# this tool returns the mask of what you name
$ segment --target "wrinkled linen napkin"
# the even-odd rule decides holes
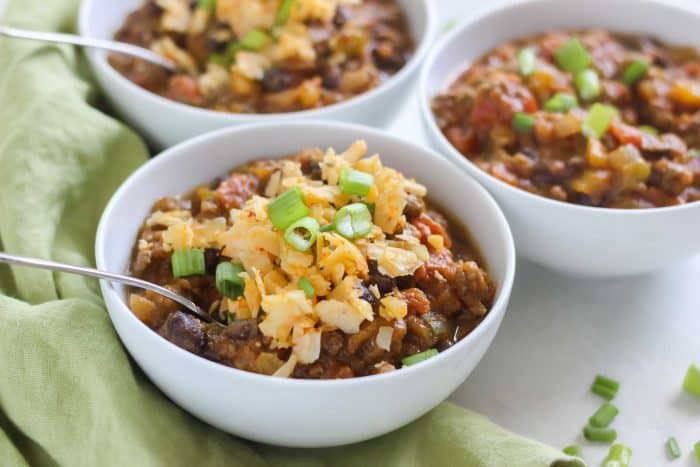
[[[554,449],[503,430],[483,417],[447,403],[410,425],[384,437],[356,445],[330,449],[299,450],[270,447],[244,441],[205,425],[177,407],[155,388],[129,358],[116,335],[105,312],[96,281],[34,269],[1,267],[0,274],[0,464],[5,467],[22,466],[324,466],[328,465],[521,467],[584,466]],[[129,129],[90,105],[95,97],[82,60],[73,48],[6,39],[0,40],[0,247],[9,252],[53,259],[81,265],[93,265],[94,236],[99,216],[109,197],[123,179],[147,159],[147,151],[140,138]],[[3,23],[34,29],[72,31],[78,0],[10,0]]]

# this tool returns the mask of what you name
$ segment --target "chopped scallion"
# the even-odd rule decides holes
[[[535,51],[531,48],[523,48],[518,54],[519,70],[521,75],[526,77],[530,75],[535,71],[536,67],[536,56]]]
[[[578,445],[571,445],[566,447],[561,451],[564,453],[568,455],[577,457],[582,458],[582,450],[580,446]]]
[[[598,384],[593,384],[591,387],[591,392],[600,396],[608,400],[612,400],[615,396],[616,392],[609,387]]]
[[[583,433],[585,438],[590,441],[603,442],[610,443],[614,441],[617,437],[617,433],[614,429],[608,428],[601,428],[595,427],[588,425],[583,429]]]
[[[320,232],[326,232],[333,231],[335,227],[333,222],[320,227]]]
[[[579,94],[583,100],[590,100],[599,96],[601,92],[601,87],[599,77],[595,70],[591,69],[586,69],[576,74],[575,79],[575,83]]]
[[[597,384],[608,387],[616,392],[619,388],[619,382],[613,379],[599,374],[600,375],[596,375],[595,379],[593,384]]]
[[[311,283],[310,282],[307,277],[304,276],[299,279],[298,284],[299,288],[303,291],[307,297],[308,298],[313,298],[315,295],[315,290]]]
[[[574,73],[577,73],[589,67],[591,63],[591,59],[585,47],[578,38],[572,38],[558,49],[555,54],[555,58],[561,69]]]
[[[527,133],[531,132],[533,128],[535,123],[535,119],[532,115],[525,113],[518,112],[513,115],[512,125],[514,129],[520,132]]]
[[[602,467],[629,467],[631,461],[632,455],[632,450],[628,447],[624,445],[620,444],[614,444],[610,449],[607,457],[603,462]]]
[[[605,104],[595,103],[590,109],[588,115],[583,124],[582,130],[585,136],[593,138],[600,139],[608,130],[613,117],[617,114],[617,110],[613,107]]]
[[[670,437],[666,443],[667,451],[669,456],[674,459],[680,458],[682,454],[681,450],[675,437]]]
[[[700,461],[700,441],[694,445],[694,451],[696,458],[696,460]]]
[[[173,275],[175,278],[204,274],[206,270],[204,252],[198,249],[183,249],[172,252],[171,263]]]
[[[557,93],[549,99],[544,103],[544,109],[550,112],[566,112],[578,105],[577,98],[573,95],[565,93]]]
[[[613,405],[606,402],[589,418],[589,424],[594,427],[603,428],[608,427],[614,419],[618,413],[618,409]]]
[[[639,125],[639,130],[645,133],[653,136],[657,136],[659,135],[659,131],[654,127],[649,125]]]
[[[336,231],[345,238],[354,239],[362,237],[366,235],[371,231],[372,225],[372,215],[366,205],[362,203],[356,203],[345,206],[336,212],[333,223]]]
[[[275,23],[275,27],[280,27],[286,24],[290,16],[292,4],[293,4],[295,0],[283,0],[277,12]]]
[[[293,187],[268,203],[268,214],[273,225],[279,229],[285,229],[299,219],[309,214],[309,209],[306,205],[301,191],[298,187]]]
[[[644,76],[649,68],[649,63],[639,59],[634,61],[626,67],[624,71],[621,79],[624,84],[631,86],[634,84]]]
[[[346,168],[341,171],[339,183],[341,192],[345,194],[361,196],[365,196],[369,193],[370,189],[374,182],[374,177],[370,174],[360,171]]]
[[[197,7],[208,11],[213,11],[216,7],[216,0],[198,0]]]
[[[700,369],[693,363],[688,369],[685,376],[683,384],[683,388],[686,392],[700,398]]]
[[[319,223],[313,217],[303,217],[290,225],[286,230],[284,236],[285,241],[296,250],[302,252],[308,251],[315,242],[320,229]]]
[[[437,355],[438,353],[437,349],[431,348],[431,349],[406,357],[401,360],[403,366],[410,366],[426,360]]]
[[[244,287],[244,280],[240,277],[240,273],[244,271],[242,264],[227,262],[218,263],[215,273],[215,284],[217,289],[222,295],[231,299],[235,299],[243,295]]]
[[[247,33],[240,41],[241,46],[246,49],[254,51],[260,50],[269,40],[269,36],[263,31],[259,29],[253,29]]]

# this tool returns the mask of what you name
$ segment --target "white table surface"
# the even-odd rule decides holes
[[[648,467],[668,465],[699,466],[690,456],[694,442],[700,441],[700,402],[681,392],[681,381],[690,362],[700,362],[700,261],[699,257],[671,269],[649,276],[611,281],[595,281],[564,277],[521,259],[518,263],[514,290],[508,311],[494,343],[472,375],[450,398],[454,402],[485,415],[508,429],[558,447],[580,443],[590,466],[598,466],[609,448],[588,444],[580,434],[588,418],[600,405],[602,400],[587,390],[596,373],[602,373],[621,380],[621,388],[614,402],[621,410],[614,424],[621,441],[634,449],[633,466]],[[389,130],[419,144],[425,141],[416,100],[407,95],[407,103]],[[509,0],[434,0],[439,8],[443,24],[452,19],[462,19],[485,5]],[[683,459],[669,463],[663,444],[669,435],[676,436],[684,453]],[[0,0],[1,12],[7,0]]]

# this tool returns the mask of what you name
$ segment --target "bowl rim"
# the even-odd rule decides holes
[[[423,9],[422,13],[425,17],[425,30],[419,40],[413,39],[418,43],[415,51],[404,66],[396,73],[388,78],[385,82],[365,92],[339,102],[318,108],[287,112],[269,113],[264,114],[258,113],[238,113],[201,108],[172,100],[142,88],[126,78],[110,65],[104,52],[99,50],[86,50],[87,57],[92,66],[98,68],[112,80],[117,82],[141,99],[147,100],[150,104],[168,107],[167,110],[188,113],[193,117],[224,119],[233,124],[261,122],[296,118],[321,118],[330,113],[347,111],[351,107],[359,106],[368,101],[382,94],[390,91],[403,83],[420,67],[428,53],[435,36],[437,27],[437,11],[433,0],[417,0]],[[89,37],[90,11],[99,0],[82,0],[79,11],[78,24],[78,33],[84,37]]]
[[[433,97],[427,89],[436,61],[466,30],[492,17],[506,13],[515,6],[525,7],[540,3],[550,3],[554,0],[514,0],[505,4],[494,4],[478,10],[438,40],[428,53],[420,73],[418,93],[421,117],[432,139],[438,141],[443,150],[447,152],[449,159],[468,172],[482,184],[503,190],[512,196],[521,197],[533,203],[538,203],[543,207],[569,209],[583,213],[594,213],[598,215],[610,216],[621,215],[633,217],[648,216],[660,213],[667,213],[700,208],[700,201],[691,202],[673,206],[633,209],[588,206],[556,200],[515,187],[497,178],[481,169],[466,156],[459,152],[447,139],[438,126],[430,105]],[[693,15],[700,21],[700,12],[665,0],[645,0],[637,6],[652,4]],[[455,63],[454,72],[467,66],[465,63]]]
[[[505,251],[505,271],[494,302],[485,319],[469,334],[452,346],[434,357],[398,371],[381,374],[340,379],[323,379],[319,380],[271,377],[230,367],[211,361],[182,349],[156,333],[137,318],[110,283],[101,281],[102,294],[107,294],[118,303],[118,310],[110,309],[110,320],[112,312],[127,314],[126,319],[139,328],[151,342],[158,341],[164,350],[169,348],[182,358],[227,376],[236,375],[253,383],[262,382],[284,386],[303,386],[342,387],[373,383],[380,383],[384,380],[407,377],[441,363],[447,355],[463,351],[475,343],[493,326],[498,326],[506,311],[513,285],[516,267],[516,253],[511,229],[500,207],[486,190],[467,173],[454,170],[455,176],[464,178],[463,182],[469,184],[482,199],[482,204],[496,215],[496,227]],[[187,140],[164,151],[150,159],[131,174],[120,186],[110,199],[101,216],[96,234],[95,255],[97,268],[105,268],[106,262],[105,256],[106,248],[105,240],[107,227],[114,223],[112,211],[125,195],[143,178],[143,174],[168,166],[171,159],[179,154],[192,151],[205,142],[229,139],[239,134],[262,129],[271,131],[281,128],[297,128],[301,131],[332,129],[360,133],[372,138],[383,138],[392,144],[407,145],[414,151],[422,152],[421,157],[427,156],[432,161],[449,167],[452,163],[431,149],[400,138],[389,133],[359,124],[316,120],[305,120],[294,122],[273,122],[243,125],[216,130]],[[488,267],[489,258],[485,258]]]

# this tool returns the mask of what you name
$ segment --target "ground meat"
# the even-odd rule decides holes
[[[430,302],[423,291],[417,288],[409,288],[401,292],[402,297],[406,300],[408,308],[408,315],[419,315],[427,313],[430,311]]]
[[[219,204],[227,210],[236,208],[237,209],[241,208],[246,201],[253,195],[257,193],[259,182],[258,178],[252,175],[246,174],[234,174],[222,181],[215,193]]]

